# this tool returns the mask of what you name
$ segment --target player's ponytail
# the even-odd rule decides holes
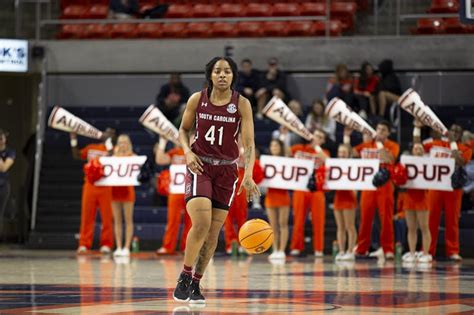
[[[238,72],[237,64],[235,62],[232,58],[228,57],[220,57],[219,56],[212,58],[206,65],[205,69],[205,73],[207,85],[207,93],[209,98],[210,96],[213,88],[212,77],[212,72],[215,65],[219,60],[226,60],[231,68],[233,74],[233,78],[231,83],[231,87],[232,89],[234,85],[237,80]]]

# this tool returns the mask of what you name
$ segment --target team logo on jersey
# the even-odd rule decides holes
[[[207,104],[207,102],[202,102],[201,105],[203,107],[207,107],[208,102]]]
[[[236,113],[237,112],[237,108],[235,104],[232,103],[227,106],[227,111],[232,114]]]

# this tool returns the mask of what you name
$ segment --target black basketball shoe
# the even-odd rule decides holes
[[[189,301],[190,291],[190,285],[192,281],[192,276],[182,272],[179,277],[177,285],[174,291],[173,296],[174,300],[182,302],[186,302]]]
[[[192,281],[190,285],[189,298],[189,303],[192,304],[205,304],[205,297],[202,295],[199,282]]]

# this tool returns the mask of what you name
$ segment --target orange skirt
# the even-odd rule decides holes
[[[272,188],[268,188],[264,203],[265,207],[266,208],[274,208],[279,207],[290,206],[290,196],[288,190],[278,189]]]
[[[135,196],[135,190],[134,186],[113,186],[112,189],[112,201],[123,202],[135,202],[136,197]]]
[[[408,189],[405,195],[404,203],[403,208],[404,206],[404,210],[419,211],[426,211],[428,210],[427,195],[427,191],[425,190],[412,189]]]
[[[334,202],[333,207],[335,211],[348,210],[355,210],[357,207],[357,200],[356,195],[354,191],[346,190],[338,190],[335,194]]]

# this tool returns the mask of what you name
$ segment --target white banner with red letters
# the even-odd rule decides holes
[[[372,183],[373,178],[379,169],[379,160],[375,159],[349,159],[335,158],[333,159],[326,159],[325,163],[326,171],[326,180],[324,188],[328,190],[375,190],[376,188]]]
[[[260,184],[260,186],[265,187],[292,190],[307,191],[307,185],[309,178],[313,173],[314,165],[314,161],[309,159],[308,160],[285,157],[262,155],[260,158],[260,163],[264,172],[264,179]]]
[[[451,175],[453,174],[455,167],[455,162],[453,158],[437,158],[402,155],[400,160],[407,170],[408,181],[402,188],[421,189],[428,189],[448,191],[452,191],[451,180]]]
[[[186,169],[186,165],[184,164],[173,164],[171,165],[170,166],[170,181],[169,192],[172,194],[184,194],[185,192],[185,183]]]
[[[132,156],[128,157],[100,157],[99,161],[103,166],[104,173],[104,177],[94,183],[95,186],[139,186],[140,182],[136,179],[140,173],[141,166],[144,164],[147,158],[146,156]]]

